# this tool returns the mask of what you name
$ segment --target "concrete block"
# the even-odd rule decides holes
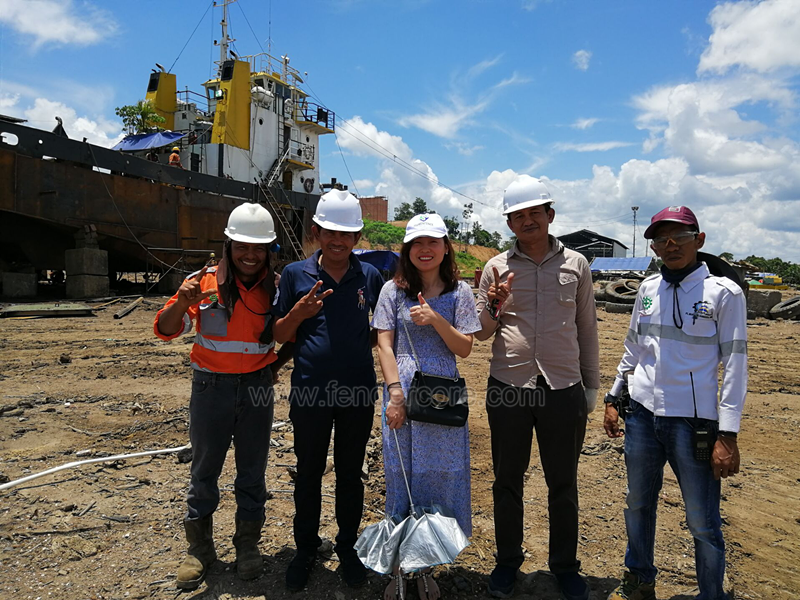
[[[183,274],[170,272],[160,278],[157,285],[157,289],[160,294],[173,296],[183,282],[185,278]]]
[[[3,296],[10,298],[24,298],[35,297],[37,293],[37,274],[5,272],[2,274]]]
[[[109,278],[105,275],[68,275],[66,279],[66,294],[68,298],[91,298],[109,296]]]
[[[107,251],[94,248],[79,248],[65,251],[65,265],[68,276],[77,275],[83,275],[108,276],[108,255]]]
[[[772,307],[781,302],[781,292],[778,290],[758,290],[750,288],[747,299],[747,307],[748,313],[752,313],[756,317],[766,317]]]

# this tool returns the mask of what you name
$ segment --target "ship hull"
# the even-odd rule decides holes
[[[0,270],[24,263],[36,269],[64,269],[64,251],[81,245],[81,236],[87,231],[94,232],[100,248],[109,251],[109,271],[160,271],[177,262],[193,267],[207,261],[209,251],[219,253],[224,239],[223,233],[230,210],[245,201],[266,203],[262,189],[255,185],[175,168],[12,123],[0,122],[3,141],[0,146],[0,258],[6,265],[0,264]],[[320,196],[286,191],[290,204],[281,207],[299,239],[308,247],[309,222]],[[279,243],[285,233],[279,231]]]

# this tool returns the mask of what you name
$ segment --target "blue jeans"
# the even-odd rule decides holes
[[[692,420],[679,417],[658,417],[636,402],[631,402],[633,411],[625,421],[625,456],[628,478],[627,507],[624,511],[628,537],[625,564],[628,570],[647,582],[655,581],[657,571],[654,564],[654,549],[657,505],[662,484],[664,466],[668,461],[678,479],[686,509],[686,520],[695,543],[695,558],[700,600],[719,600],[727,598],[723,590],[723,579],[725,568],[725,553],[720,514],[720,481],[714,479],[710,462],[695,460],[693,452],[693,431]],[[705,422],[711,426],[716,430],[716,422]]]

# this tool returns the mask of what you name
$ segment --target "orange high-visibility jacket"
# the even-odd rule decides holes
[[[174,152],[170,154],[169,159],[169,165],[171,166],[175,166],[182,167],[182,165],[180,155],[178,152]]]
[[[234,307],[230,321],[226,320],[225,308],[220,305],[216,294],[189,308],[183,319],[184,323],[183,329],[170,336],[163,335],[158,328],[159,319],[163,311],[177,301],[177,292],[156,315],[154,327],[155,335],[164,340],[171,340],[191,331],[193,322],[196,321],[195,341],[190,354],[191,366],[196,370],[220,373],[247,373],[259,370],[277,359],[273,344],[263,344],[258,341],[264,329],[265,321],[271,308],[271,300],[260,283],[267,275],[266,271],[259,280],[248,290],[237,278],[236,282],[240,296]],[[210,267],[200,282],[201,290],[218,289],[216,267]],[[193,273],[189,278],[195,277],[197,273]]]

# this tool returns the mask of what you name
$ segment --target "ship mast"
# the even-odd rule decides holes
[[[223,14],[221,22],[222,32],[222,36],[219,43],[220,49],[220,57],[219,66],[221,71],[222,65],[229,57],[229,45],[233,40],[228,35],[228,6],[237,0],[222,0],[222,8]]]

